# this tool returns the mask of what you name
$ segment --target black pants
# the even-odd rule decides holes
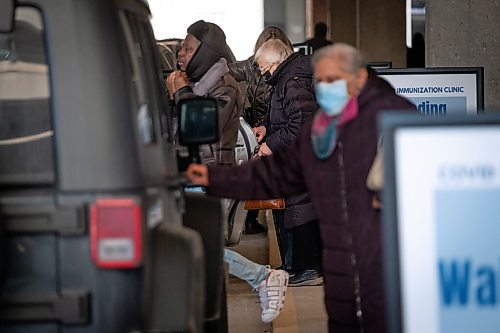
[[[287,263],[286,256],[288,249],[288,234],[287,230],[284,225],[284,210],[272,210],[273,217],[276,233],[281,260],[283,267],[288,268],[286,269],[291,269],[292,266],[288,267],[292,263]]]
[[[319,230],[318,220],[313,220],[309,222],[291,229],[286,229],[284,225],[284,210],[273,210],[273,214],[278,243],[282,263],[286,269],[297,271],[309,269],[321,270],[321,252],[322,248]]]
[[[295,270],[311,270],[309,269],[321,270],[321,249],[322,251],[321,241],[319,233],[319,229],[318,220],[313,220],[309,222],[291,229],[292,237],[292,268]]]
[[[253,223],[258,223],[258,220],[259,210],[248,210],[245,222],[245,227],[247,228],[251,227]]]

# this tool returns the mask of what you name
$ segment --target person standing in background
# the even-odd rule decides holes
[[[425,68],[425,42],[423,34],[418,32],[413,35],[412,40],[412,47],[407,49],[407,68]]]
[[[253,129],[253,131],[259,143],[264,139],[262,128],[266,127],[270,101],[270,93],[271,87],[265,81],[254,61],[254,55],[245,60],[228,64],[230,72],[237,81],[246,83],[246,94],[245,105],[243,111],[243,118]],[[265,42],[271,39],[279,39],[289,47],[292,52],[293,49],[292,44],[284,32],[276,26],[267,26],[261,33],[257,39],[254,48],[254,54],[260,47]],[[245,234],[255,234],[265,232],[268,230],[258,222],[258,210],[249,210],[245,222]]]
[[[326,46],[333,44],[334,43],[326,38],[328,28],[326,24],[323,22],[319,22],[315,24],[314,33],[314,37],[305,41],[304,43],[308,45],[311,49],[313,53],[319,49]]]
[[[187,35],[178,54],[178,65],[181,71],[174,71],[167,78],[168,91],[177,103],[182,99],[198,96],[208,96],[216,99],[219,106],[219,120],[220,142],[203,151],[203,161],[207,164],[224,166],[235,165],[234,151],[239,123],[239,112],[242,106],[241,93],[235,80],[229,73],[229,69],[224,55],[227,50],[226,37],[219,25],[201,20],[192,24],[187,30]],[[247,282],[253,289],[258,291],[262,311],[261,320],[265,322],[271,322],[279,315],[284,303],[289,274],[283,270],[274,270],[266,266],[251,261],[234,251],[224,248],[224,262],[228,263],[229,273]]]
[[[284,43],[278,39],[270,39],[259,48],[255,55],[255,60],[262,74],[272,89],[269,115],[266,130],[263,134],[266,138],[259,151],[259,156],[267,156],[284,149],[295,141],[302,126],[312,118],[318,106],[314,95],[312,66],[310,57],[295,53]],[[289,286],[320,285],[323,281],[321,274],[321,241],[319,236],[318,221],[308,193],[304,192],[297,195],[285,197],[286,206],[285,210],[274,210],[273,212],[281,253],[284,257],[283,266],[294,274],[290,278]]]
[[[215,24],[199,20],[192,24],[187,30],[187,35],[178,54],[178,65],[181,70],[172,72],[167,78],[167,85],[169,93],[176,103],[181,99],[190,98],[195,96],[212,97],[219,101],[219,124],[220,138],[218,143],[202,149],[204,163],[212,163],[232,165],[236,162],[234,149],[236,145],[239,125],[239,114],[243,104],[243,100],[237,84],[233,77],[229,74],[229,70],[224,54],[227,48],[224,32]]]
[[[246,122],[253,128],[266,125],[270,101],[270,91],[271,87],[266,83],[258,68],[255,63],[254,55],[244,60],[228,64],[230,72],[237,81],[246,83],[246,101],[248,101],[248,105],[245,105],[243,116]],[[293,53],[292,44],[284,32],[280,28],[273,26],[268,26],[262,31],[257,40],[254,47],[254,54],[261,46],[265,42],[271,39],[278,39],[287,45]],[[258,137],[259,142],[264,138]]]

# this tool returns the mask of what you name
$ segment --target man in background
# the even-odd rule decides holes
[[[305,44],[307,44],[309,48],[311,48],[313,53],[322,47],[333,44],[332,41],[331,41],[326,38],[327,30],[328,30],[327,25],[323,22],[319,22],[315,24],[314,33],[314,37],[310,39],[306,40]]]

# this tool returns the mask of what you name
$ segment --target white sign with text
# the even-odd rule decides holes
[[[402,318],[404,318],[403,327],[405,333],[470,332],[498,332],[500,323],[500,126],[409,127],[396,129],[394,136],[395,168]]]

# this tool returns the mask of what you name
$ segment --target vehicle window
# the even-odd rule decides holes
[[[145,69],[148,76],[149,89],[154,96],[155,97],[157,114],[161,115],[165,115],[165,121],[160,122],[162,134],[166,139],[171,139],[172,119],[171,109],[167,108],[166,97],[166,89],[161,69],[162,67],[160,61],[160,53],[158,48],[152,48],[151,46],[157,44],[153,37],[154,35],[149,22],[141,21],[139,23],[139,29],[141,46],[145,55]]]
[[[176,70],[176,57],[174,52],[170,46],[160,42],[156,42],[159,49],[160,54],[161,68],[167,73],[169,73],[175,70]]]
[[[0,184],[8,185],[45,184],[55,182],[53,147],[53,131],[51,120],[49,70],[45,55],[44,34],[43,20],[41,14],[37,9],[30,7],[17,7],[15,13],[15,20],[13,32],[0,34]]]
[[[143,144],[150,144],[155,143],[155,137],[153,127],[155,121],[155,115],[160,115],[165,108],[164,97],[164,91],[160,88],[163,86],[157,49],[152,50],[155,42],[152,38],[152,33],[148,23],[141,20],[145,19],[131,12],[125,11],[121,13],[120,18],[127,45],[128,53],[127,55],[130,67],[130,74],[132,78],[135,92],[133,92],[137,111],[137,122],[139,133],[139,138]],[[170,125],[168,121],[160,123],[163,136],[168,140],[170,135]]]

